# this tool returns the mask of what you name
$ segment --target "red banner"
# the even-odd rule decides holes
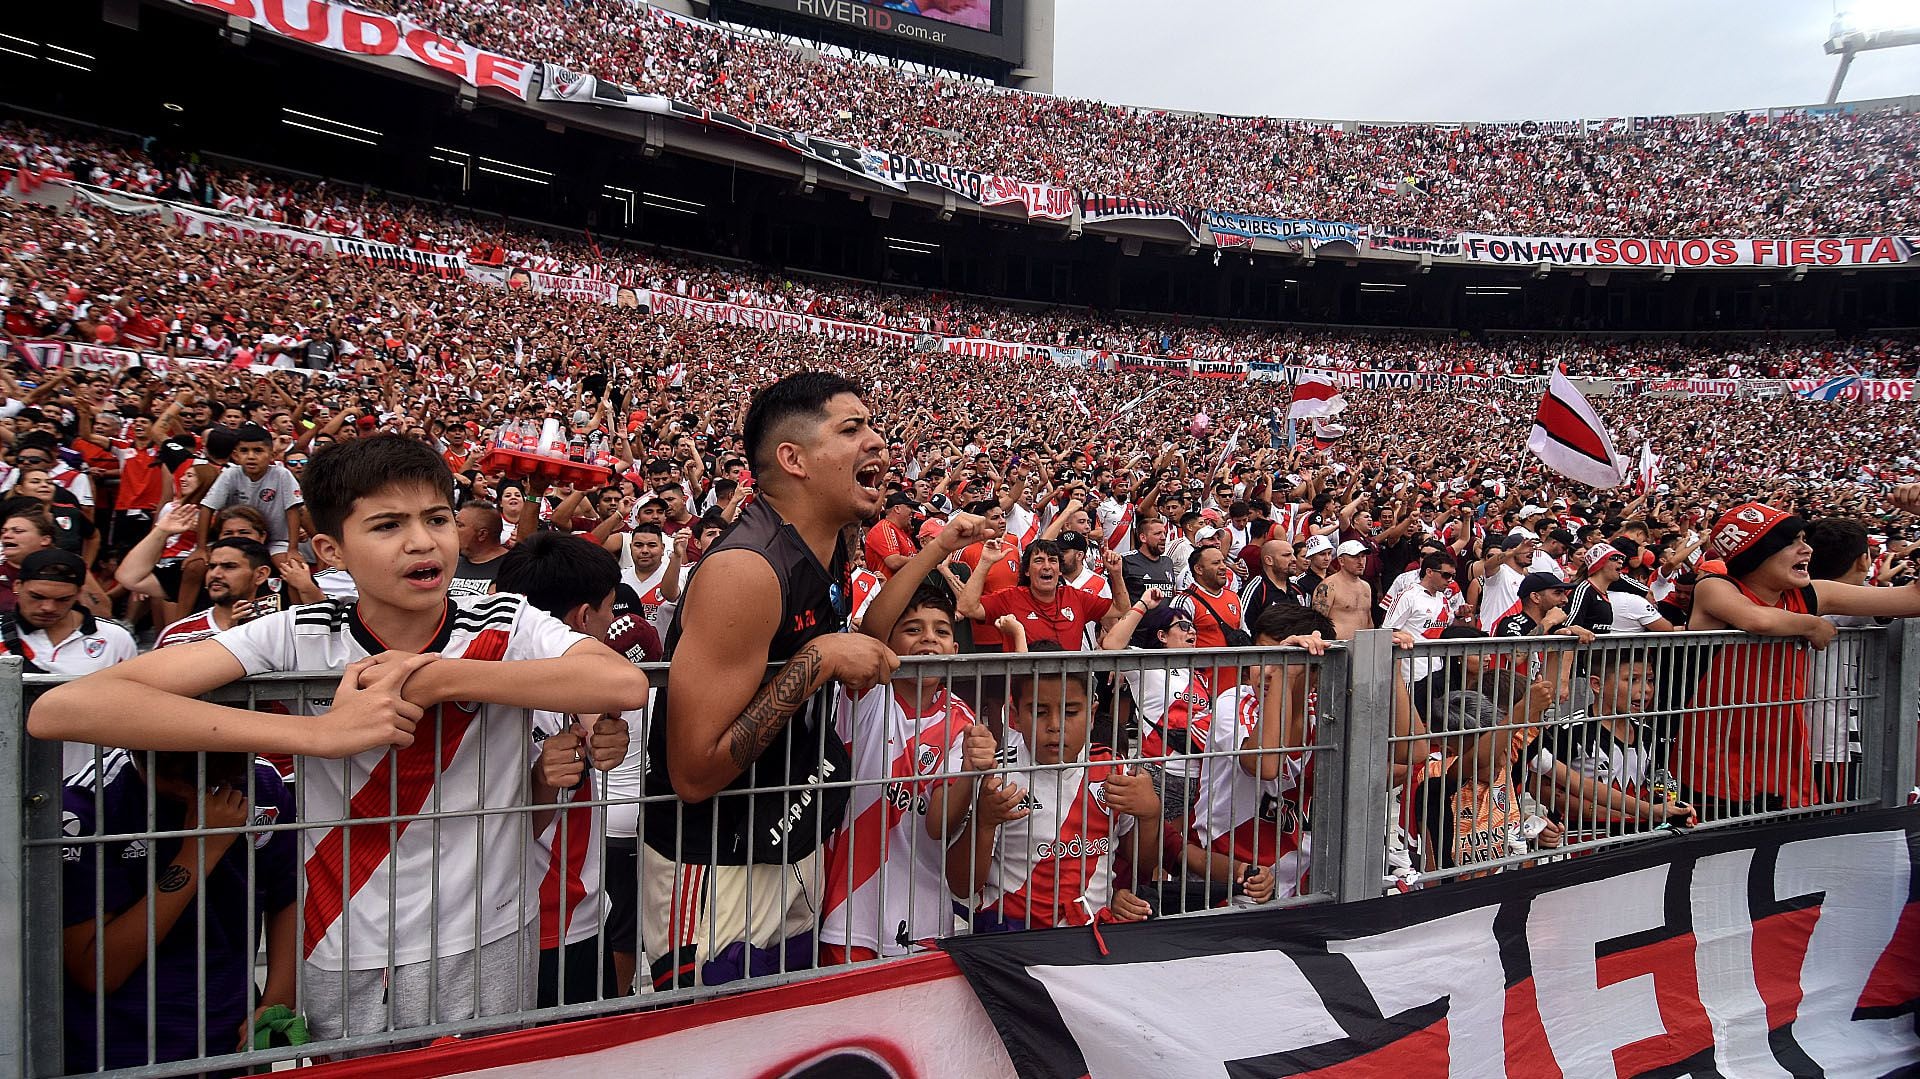
[[[533,65],[443,37],[403,17],[373,13],[322,0],[182,0],[192,5],[244,20],[263,31],[337,52],[377,57],[400,57],[455,76],[475,87],[498,89],[524,101],[528,93]]]

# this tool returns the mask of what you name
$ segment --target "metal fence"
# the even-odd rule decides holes
[[[57,678],[21,678],[17,660],[0,661],[0,788],[0,875],[0,1023],[25,1035],[0,1039],[0,1078],[108,1070],[125,1077],[174,1075],[393,1049],[440,1037],[674,1004],[904,955],[951,934],[1098,923],[1111,916],[1200,917],[1252,906],[1354,900],[1654,838],[1666,830],[1904,802],[1913,782],[1920,634],[1896,627],[1845,631],[1825,653],[1733,633],[1421,642],[1409,650],[1378,630],[1316,656],[1291,648],[911,657],[891,684],[857,698],[829,690],[797,722],[792,761],[758,761],[749,792],[721,792],[709,813],[644,782],[649,716],[632,716],[627,759],[605,774],[568,762],[572,717],[533,717],[530,737],[462,739],[440,719],[411,752],[292,762],[88,749],[63,764],[63,746],[23,738],[24,710]],[[236,683],[214,698],[258,709],[324,710],[334,679],[285,674]],[[315,1041],[236,1051],[258,1005],[280,1001],[304,1015]]]

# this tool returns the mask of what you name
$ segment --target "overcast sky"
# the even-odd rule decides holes
[[[1820,48],[1832,21],[1832,0],[1608,0],[1577,4],[1552,0],[1134,0],[1056,0],[1055,92],[1137,105],[1326,119],[1431,120],[1561,119],[1673,113],[1823,102],[1837,63]],[[1920,45],[1858,55],[1842,92],[1842,100],[1920,94]],[[1855,11],[1869,5],[1907,25],[1920,25],[1920,0],[1851,0]]]

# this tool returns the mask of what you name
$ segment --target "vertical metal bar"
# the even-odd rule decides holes
[[[1870,647],[1881,652],[1881,663],[1863,657],[1861,666],[1869,679],[1879,676],[1881,683],[1870,712],[1862,703],[1861,722],[1869,781],[1878,782],[1878,802],[1885,807],[1903,806],[1916,781],[1916,725],[1920,720],[1920,630],[1907,619],[1896,620]]]
[[[1337,874],[1332,882],[1336,899],[1345,903],[1379,895],[1385,866],[1385,830],[1386,796],[1391,777],[1389,740],[1392,730],[1395,653],[1391,630],[1366,630],[1350,642],[1351,660],[1346,687],[1347,715],[1331,742],[1339,747],[1344,799],[1343,811],[1335,820]]]
[[[0,796],[0,917],[19,916],[16,925],[0,925],[0,1025],[23,1032],[20,1038],[0,1037],[0,1078],[58,1075],[64,1071],[61,1007],[61,857],[59,846],[26,847],[29,839],[54,839],[61,833],[60,745],[38,742],[26,736],[22,661],[16,657],[0,657],[0,792],[19,792],[19,797]]]

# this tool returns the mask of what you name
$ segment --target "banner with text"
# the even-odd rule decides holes
[[[1267,217],[1207,209],[1202,218],[1213,234],[1215,246],[1223,248],[1252,246],[1255,240],[1270,240],[1317,246],[1343,241],[1359,248],[1364,246],[1368,230],[1366,226],[1315,220]]]
[[[673,112],[671,100],[662,95],[644,93],[630,87],[594,76],[575,72],[555,64],[546,63],[539,65],[540,79],[537,100],[604,106],[669,116]]]
[[[1464,233],[1459,238],[1461,254],[1470,262],[1528,266],[1544,263],[1567,266],[1694,269],[1728,267],[1852,267],[1901,265],[1914,257],[1918,248],[1913,240],[1897,237],[1690,239],[1527,237]]]
[[[779,333],[813,334],[839,340],[909,346],[920,336],[913,332],[823,318],[794,311],[750,307],[724,302],[693,299],[659,291],[642,291],[638,297],[640,304],[656,315],[668,315],[695,321],[732,325]]]
[[[1407,227],[1375,226],[1368,229],[1368,248],[1416,254],[1422,253],[1448,257],[1460,255],[1460,236],[1456,233]]]
[[[1114,220],[1168,221],[1180,224],[1195,242],[1199,241],[1203,215],[1196,209],[1153,200],[1107,195],[1084,195],[1081,200],[1082,222],[1091,223]]]
[[[175,0],[181,3],[215,12],[224,17],[239,17],[261,30],[332,51],[374,57],[398,57],[450,74],[475,87],[498,89],[525,100],[535,65],[480,49],[440,35],[401,16],[380,14],[322,0]]]
[[[1361,902],[1079,929],[951,938],[941,942],[971,982],[1019,1074],[1030,1079],[1103,1079],[1141,1074],[1144,1060],[1153,1076],[1471,1077],[1521,1076],[1890,1075],[1920,1058],[1920,904],[1914,874],[1920,810],[1907,808],[1737,830],[1685,834],[1605,854]]]

